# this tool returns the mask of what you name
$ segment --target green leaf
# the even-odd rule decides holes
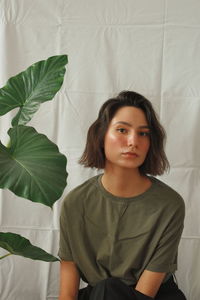
[[[31,244],[29,240],[25,238],[20,235],[12,233],[9,232],[5,233],[0,232],[0,247],[6,249],[11,254],[22,256],[28,258],[35,260],[40,260],[44,261],[51,262],[59,261],[59,259],[40,248]]]
[[[34,202],[39,202],[51,207],[53,206],[54,202],[60,198],[66,185],[67,172],[66,171],[66,157],[59,153],[58,147],[45,136],[45,135],[37,133],[36,129],[26,126],[20,125],[9,129],[8,133],[11,139],[9,148],[6,148],[0,141],[0,188],[12,190],[11,191],[19,196],[30,200]]]
[[[31,120],[32,116],[39,108],[40,104],[53,98],[60,88],[63,82],[65,71],[65,66],[68,60],[66,55],[59,55],[57,56],[52,56],[46,60],[40,61],[31,65],[28,69],[9,79],[7,83],[4,87],[0,89],[0,115],[3,115],[15,108],[19,107],[20,108],[16,116],[12,121],[12,126],[20,125],[24,125]]]

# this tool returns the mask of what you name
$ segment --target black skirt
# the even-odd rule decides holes
[[[133,286],[129,286],[125,284],[120,280],[116,278],[108,278],[98,283],[96,286],[92,287],[89,285],[85,288],[79,290],[78,300],[149,300],[154,298],[146,296],[139,292],[135,290]],[[169,280],[161,285],[159,290],[154,300],[186,300],[185,296],[174,281],[172,275]]]

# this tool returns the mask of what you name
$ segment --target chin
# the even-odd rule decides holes
[[[123,163],[125,164],[119,164],[118,166],[122,168],[129,169],[137,169],[142,165],[140,164],[129,164],[125,163],[127,164]]]

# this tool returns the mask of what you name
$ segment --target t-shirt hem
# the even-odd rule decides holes
[[[176,271],[177,269],[177,264],[174,264],[169,266],[165,266],[167,265],[159,266],[149,265],[146,269],[146,270],[154,272],[159,272],[172,273]]]
[[[67,261],[73,261],[73,260],[72,256],[67,256],[65,255],[67,254],[63,255],[60,253],[58,253],[58,257],[62,260]]]

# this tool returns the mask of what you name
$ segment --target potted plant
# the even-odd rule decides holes
[[[0,89],[0,117],[15,108],[19,108],[18,112],[11,122],[12,126],[8,131],[10,140],[7,146],[3,145],[0,141],[0,189],[8,189],[18,196],[25,198],[33,202],[37,202],[52,208],[53,204],[60,198],[66,185],[67,174],[66,169],[66,157],[60,153],[58,147],[43,134],[38,133],[34,128],[27,125],[42,103],[53,99],[55,95],[61,87],[63,82],[65,71],[65,66],[68,62],[67,55],[59,55],[50,57],[46,60],[40,61],[32,65],[24,71],[9,79],[4,87]],[[59,259],[40,248],[31,244],[29,240],[17,234],[9,232],[0,232],[0,246],[9,252],[1,257],[0,260],[12,254],[27,257],[33,259],[47,261],[58,261]]]

